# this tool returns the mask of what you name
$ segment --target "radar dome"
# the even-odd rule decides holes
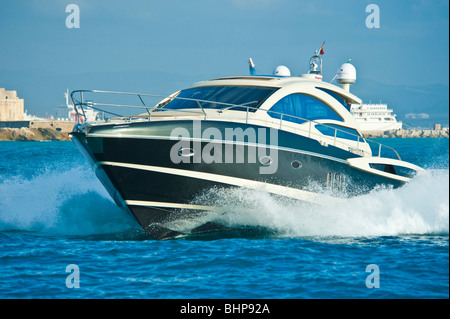
[[[347,63],[342,64],[337,73],[337,82],[341,84],[354,84],[356,80],[356,71],[355,67],[351,64],[347,62]]]
[[[290,70],[285,66],[281,65],[275,68],[273,72],[273,75],[280,76],[291,76]]]

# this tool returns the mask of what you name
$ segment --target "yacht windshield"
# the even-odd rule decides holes
[[[254,112],[268,97],[278,89],[274,87],[250,86],[206,86],[183,90],[165,105],[160,107],[166,109],[189,109],[202,107],[203,108],[223,109],[226,108],[234,110],[239,110],[246,111],[248,106],[250,112]],[[231,105],[240,105],[241,107]]]

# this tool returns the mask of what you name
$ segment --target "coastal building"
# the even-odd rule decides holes
[[[14,90],[10,91],[5,90],[5,88],[0,88],[0,121],[19,121],[23,120],[24,110],[24,100],[19,98],[17,95],[17,91]]]

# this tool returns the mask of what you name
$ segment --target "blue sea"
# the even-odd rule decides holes
[[[233,226],[237,231],[162,241],[150,239],[131,216],[116,206],[72,142],[0,142],[0,299],[35,299],[106,299],[115,298],[176,299],[392,299],[402,298],[435,299],[449,298],[449,139],[378,139],[382,143],[394,147],[404,159],[425,168],[425,172],[400,189],[379,189],[332,206],[326,203],[319,207],[277,200],[263,193],[241,189],[222,191],[220,198],[230,212],[220,220],[228,226]]]

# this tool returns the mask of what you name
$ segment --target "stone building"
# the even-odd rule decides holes
[[[7,91],[3,88],[0,88],[0,121],[22,121],[24,113],[24,100],[17,97],[17,91]]]

